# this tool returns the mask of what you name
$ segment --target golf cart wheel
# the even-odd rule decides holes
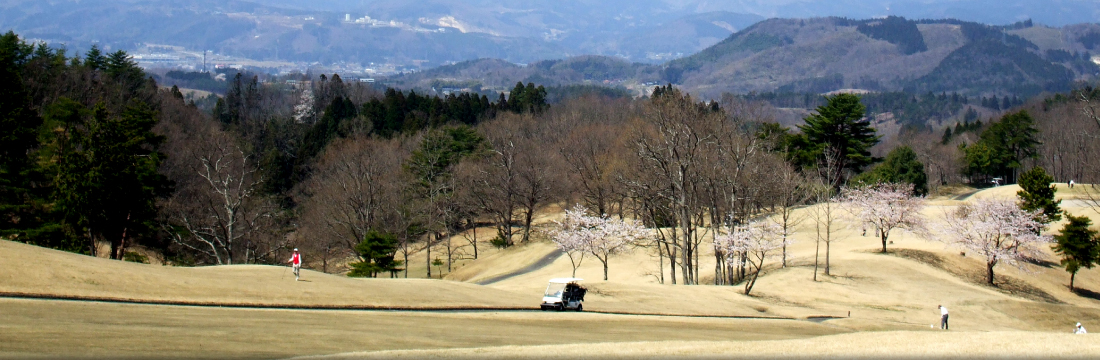
[[[559,311],[564,311],[565,309],[564,304],[558,304],[556,310]]]
[[[583,305],[579,304],[576,309],[575,311],[579,312],[583,311]]]

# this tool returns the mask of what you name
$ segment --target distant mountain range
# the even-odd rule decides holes
[[[262,3],[236,0],[0,0],[0,29],[12,29],[22,36],[82,51],[95,42],[108,50],[137,48],[149,44],[163,44],[252,59],[317,64],[414,64],[424,71],[387,79],[392,84],[407,87],[480,87],[508,89],[518,80],[549,85],[594,84],[639,88],[658,83],[674,83],[704,96],[715,97],[724,92],[776,91],[825,92],[848,88],[894,91],[1033,94],[1068,89],[1074,81],[1094,78],[1100,70],[1091,60],[1100,50],[1100,25],[1084,23],[1100,20],[1100,1],[1072,0],[1029,1],[1019,0],[895,0],[891,1],[839,0],[738,0],[719,2],[696,0],[539,0],[508,2],[484,0],[449,1],[359,0],[269,0]],[[958,18],[964,20],[913,20],[880,16],[894,14],[919,18]],[[801,17],[839,14],[846,17]]]
[[[615,56],[643,62],[657,63],[696,52],[765,18],[725,11],[698,12],[672,9],[658,0],[623,2],[580,1],[576,2],[526,1],[510,5],[487,1],[339,1],[313,2],[281,0],[263,2],[202,0],[180,1],[144,0],[0,0],[0,30],[14,30],[22,36],[82,50],[94,43],[110,49],[135,49],[146,43],[177,46],[252,59],[330,64],[337,63],[424,63],[432,65],[489,57],[520,63],[588,54]]]
[[[897,17],[883,19],[855,20],[841,18],[773,19],[758,23],[690,56],[659,65],[632,63],[620,59],[592,56],[537,62],[524,67],[493,60],[472,61],[393,78],[392,82],[404,87],[427,87],[441,80],[475,82],[483,86],[506,87],[517,81],[530,81],[552,85],[579,83],[618,85],[635,88],[643,84],[672,83],[704,97],[715,98],[723,93],[774,92],[824,93],[844,89],[859,89],[872,91],[957,92],[967,95],[1010,95],[1030,96],[1046,91],[1066,91],[1079,81],[1096,78],[1100,71],[1093,58],[1100,52],[1100,24],[1078,24],[1058,28],[1035,25],[1027,21],[1007,26],[993,26],[954,20],[929,20],[915,21]]]
[[[1100,21],[1100,2],[1089,0],[739,0],[539,0],[504,2],[489,0],[444,1],[368,0],[277,0],[255,1],[227,0],[0,0],[0,29],[16,31],[24,36],[83,50],[93,42],[107,48],[132,49],[146,43],[171,45],[260,60],[331,63],[410,62],[432,66],[481,58],[498,58],[517,64],[582,55],[616,56],[634,62],[657,64],[697,52],[765,18],[799,18],[833,16],[864,19],[896,14],[910,18],[952,18],[991,24],[1007,24],[1030,18],[1040,24],[1055,26]]]

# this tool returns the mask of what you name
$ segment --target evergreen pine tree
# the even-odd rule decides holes
[[[883,163],[853,179],[855,181],[870,185],[881,183],[908,183],[914,186],[913,191],[915,196],[922,196],[928,193],[927,177],[924,164],[919,161],[915,152],[909,146],[900,146],[889,153]]]
[[[39,145],[37,131],[43,120],[30,108],[30,101],[24,89],[20,74],[20,58],[25,56],[23,44],[14,33],[10,32],[0,37],[0,236],[21,241],[34,241],[33,235],[28,237],[27,231],[32,229],[38,225],[32,204],[33,191],[31,179],[36,168],[31,152]]]
[[[1067,222],[1058,234],[1054,236],[1055,243],[1052,248],[1058,254],[1062,256],[1061,265],[1071,274],[1070,285],[1070,290],[1074,291],[1074,282],[1076,273],[1083,268],[1091,269],[1100,259],[1100,239],[1097,235],[1097,231],[1090,229],[1091,220],[1084,216],[1078,217],[1067,214]]]
[[[380,273],[394,270],[398,266],[402,265],[402,261],[394,259],[398,243],[396,236],[391,234],[384,234],[374,230],[370,230],[364,237],[363,241],[356,245],[355,249],[360,261],[349,264],[353,269],[348,273],[348,277],[376,277]]]
[[[824,159],[826,149],[835,152],[836,163],[826,170],[835,181],[832,185],[837,190],[845,183],[846,171],[858,172],[874,161],[869,151],[871,147],[878,143],[880,137],[876,135],[875,129],[870,126],[870,121],[864,117],[865,107],[858,96],[853,94],[840,94],[827,98],[827,104],[817,108],[815,113],[805,118],[805,124],[798,126],[804,135],[810,148],[799,150],[810,154],[813,159]]]
[[[92,46],[86,54],[83,64],[87,67],[93,70],[103,70],[106,65],[106,59],[100,50],[97,45],[93,44]]]
[[[1045,216],[1040,222],[1047,223],[1060,220],[1061,217],[1060,200],[1055,201],[1056,186],[1050,184],[1055,180],[1041,167],[1037,166],[1019,176],[1019,186],[1023,189],[1018,191],[1017,195],[1021,201],[1020,205],[1022,209],[1029,211],[1039,211]]]

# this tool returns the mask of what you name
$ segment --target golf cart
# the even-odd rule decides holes
[[[582,303],[587,289],[578,283],[584,279],[576,278],[554,278],[549,280],[549,284],[545,291],[541,306],[542,310],[554,310],[561,311],[568,310],[583,311]]]

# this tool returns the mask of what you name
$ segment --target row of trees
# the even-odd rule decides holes
[[[590,221],[647,227],[647,237],[634,230],[614,237],[656,255],[660,282],[700,284],[703,247],[713,245],[715,284],[754,284],[765,258],[777,253],[786,267],[791,230],[802,220],[791,209],[808,203],[821,202],[811,213],[825,246],[826,274],[834,225],[831,199],[848,186],[881,183],[908,183],[904,198],[880,200],[878,209],[905,203],[926,191],[922,149],[899,147],[875,168],[871,149],[879,140],[857,95],[833,95],[796,132],[771,124],[773,113],[762,104],[728,96],[720,102],[701,103],[669,85],[640,100],[582,97],[548,107],[543,89],[519,83],[511,95],[485,107],[486,98],[460,95],[441,100],[395,90],[380,94],[332,76],[297,89],[236,77],[212,117],[184,101],[178,90],[159,90],[134,68],[90,59],[69,59],[60,51],[27,46],[11,33],[4,40],[8,86],[4,105],[6,146],[4,161],[4,206],[5,236],[71,250],[97,251],[95,244],[110,242],[116,259],[134,242],[156,247],[177,263],[228,264],[277,261],[289,246],[300,246],[321,270],[373,277],[410,264],[409,255],[421,252],[427,265],[478,256],[478,228],[493,227],[492,243],[504,247],[540,236],[534,225],[537,212],[549,204],[581,203]],[[886,244],[891,229],[899,228],[891,214],[879,214],[879,221],[865,220]],[[621,249],[582,241],[574,247],[603,261]],[[385,133],[390,116],[421,125]],[[770,224],[753,222],[771,212]]]
[[[68,57],[64,49],[52,49],[44,44],[32,45],[21,41],[12,31],[0,36],[0,133],[2,138],[0,166],[0,236],[30,243],[97,255],[100,243],[110,244],[108,257],[121,260],[136,241],[155,239],[157,211],[156,201],[170,190],[171,182],[157,171],[165,159],[160,147],[165,139],[155,132],[160,96],[155,83],[145,80],[142,72],[125,52],[119,51],[105,55],[95,46],[82,57]]]

